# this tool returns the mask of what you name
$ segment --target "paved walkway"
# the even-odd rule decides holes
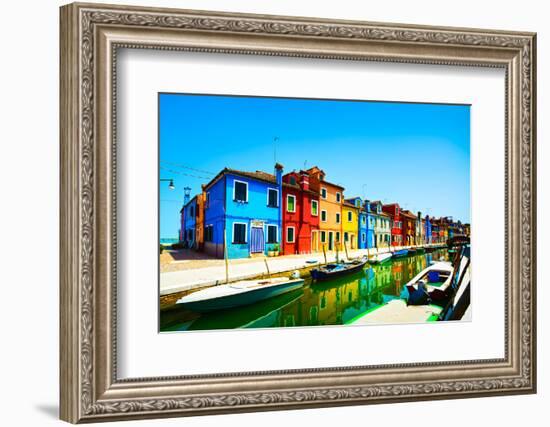
[[[243,280],[267,273],[264,259],[266,259],[271,273],[278,273],[310,267],[314,264],[305,262],[313,260],[319,263],[324,263],[324,257],[322,253],[314,253],[316,254],[295,255],[267,258],[251,258],[236,260],[229,260],[229,281]],[[163,296],[188,290],[220,284],[225,282],[225,264],[223,260],[216,260],[215,265],[177,271],[164,272],[160,273],[160,295]],[[376,249],[349,250],[350,259],[366,255],[373,255],[377,253]],[[327,262],[334,262],[336,257],[336,253],[327,253]],[[340,259],[345,259],[345,253],[339,252]],[[386,247],[379,252],[388,252]]]

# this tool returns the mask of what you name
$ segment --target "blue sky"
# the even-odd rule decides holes
[[[464,222],[470,222],[470,106],[462,105],[295,99],[173,94],[159,94],[160,178],[173,178],[177,189],[170,191],[165,182],[160,182],[160,238],[178,237],[179,214],[183,201],[183,187],[190,186],[192,196],[200,191],[200,186],[225,167],[250,171],[261,170],[272,173],[275,160],[283,164],[285,173],[317,165],[326,172],[326,180],[344,186],[346,197],[359,196],[388,203],[397,202],[404,208],[437,216],[450,216]]]

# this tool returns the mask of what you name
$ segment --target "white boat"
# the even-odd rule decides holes
[[[388,261],[392,258],[392,253],[388,252],[386,253],[382,253],[375,255],[369,259],[369,262],[375,264],[379,264]]]
[[[194,292],[179,299],[175,304],[180,304],[187,309],[198,312],[207,312],[228,309],[251,304],[263,300],[300,288],[304,285],[304,280],[299,278],[295,279],[291,278],[281,277],[261,280],[245,280],[223,285],[214,286],[200,291]]]
[[[420,272],[411,280],[405,285],[409,293],[409,304],[415,304],[415,300],[421,300],[422,293],[427,295],[432,300],[440,300],[445,298],[448,294],[452,279],[453,268],[450,262],[443,261],[441,262],[436,262]]]

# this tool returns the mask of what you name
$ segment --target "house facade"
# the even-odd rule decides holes
[[[415,245],[422,245],[423,243],[423,229],[421,212],[419,211],[417,214],[415,222]]]
[[[374,222],[373,231],[374,236],[373,247],[380,248],[389,247],[391,243],[391,219],[390,215],[384,212],[382,208],[383,206],[380,201],[374,201],[369,203],[369,210],[370,208],[369,216],[373,218]]]
[[[326,181],[324,171],[315,166],[307,170],[309,177],[310,189],[319,194],[319,248],[328,251],[342,250],[342,206],[344,199],[344,187]]]
[[[298,172],[292,172],[283,176],[283,182],[282,186],[283,194],[283,211],[282,216],[283,230],[282,237],[283,241],[282,248],[282,253],[286,255],[293,254],[306,254],[319,251],[319,218],[320,214],[319,201],[319,193],[310,189],[310,179],[308,171],[302,171]]]
[[[188,248],[196,248],[196,234],[197,220],[196,216],[197,210],[197,197],[195,196],[186,203],[183,207],[183,236],[182,243],[184,243],[184,246]]]
[[[205,193],[203,189],[202,192],[196,196],[196,211],[195,242],[195,246],[197,250],[202,251],[204,247],[204,211]]]
[[[225,168],[205,186],[204,219],[204,252],[223,259],[225,252],[230,259],[264,255],[280,246],[282,222],[282,182],[283,166],[276,163],[274,175],[259,171],[248,172]]]
[[[357,208],[358,225],[357,230],[357,249],[367,249],[369,247],[368,212],[367,210],[368,206],[360,197],[353,197],[355,198],[346,199],[345,203],[346,202],[351,204]],[[374,230],[371,230],[371,241],[372,239]]]
[[[351,250],[358,249],[358,238],[359,234],[358,230],[360,217],[359,216],[360,208],[353,203],[346,201],[342,205],[342,230],[343,242],[346,248]],[[365,237],[366,240],[366,234]]]
[[[391,204],[383,205],[382,210],[390,216],[391,222],[391,246],[403,246],[403,226],[401,214],[401,209],[397,203],[393,203]]]
[[[416,216],[411,212],[407,210],[402,210],[401,212],[402,226],[403,240],[403,245],[407,246],[411,246],[415,244],[416,234]]]
[[[432,227],[431,220],[429,215],[426,215],[423,222],[424,234],[424,243],[427,244],[431,244],[432,242]]]

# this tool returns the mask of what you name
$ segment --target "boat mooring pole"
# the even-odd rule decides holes
[[[329,263],[327,262],[326,249],[324,244],[322,247],[323,248],[323,252],[325,264]]]
[[[350,259],[348,253],[346,242],[344,242],[344,246],[346,255],[346,257],[348,260],[349,261]]]
[[[264,257],[264,262],[267,270],[268,278],[271,279],[271,277],[269,267],[267,261],[266,257],[265,259]]]

